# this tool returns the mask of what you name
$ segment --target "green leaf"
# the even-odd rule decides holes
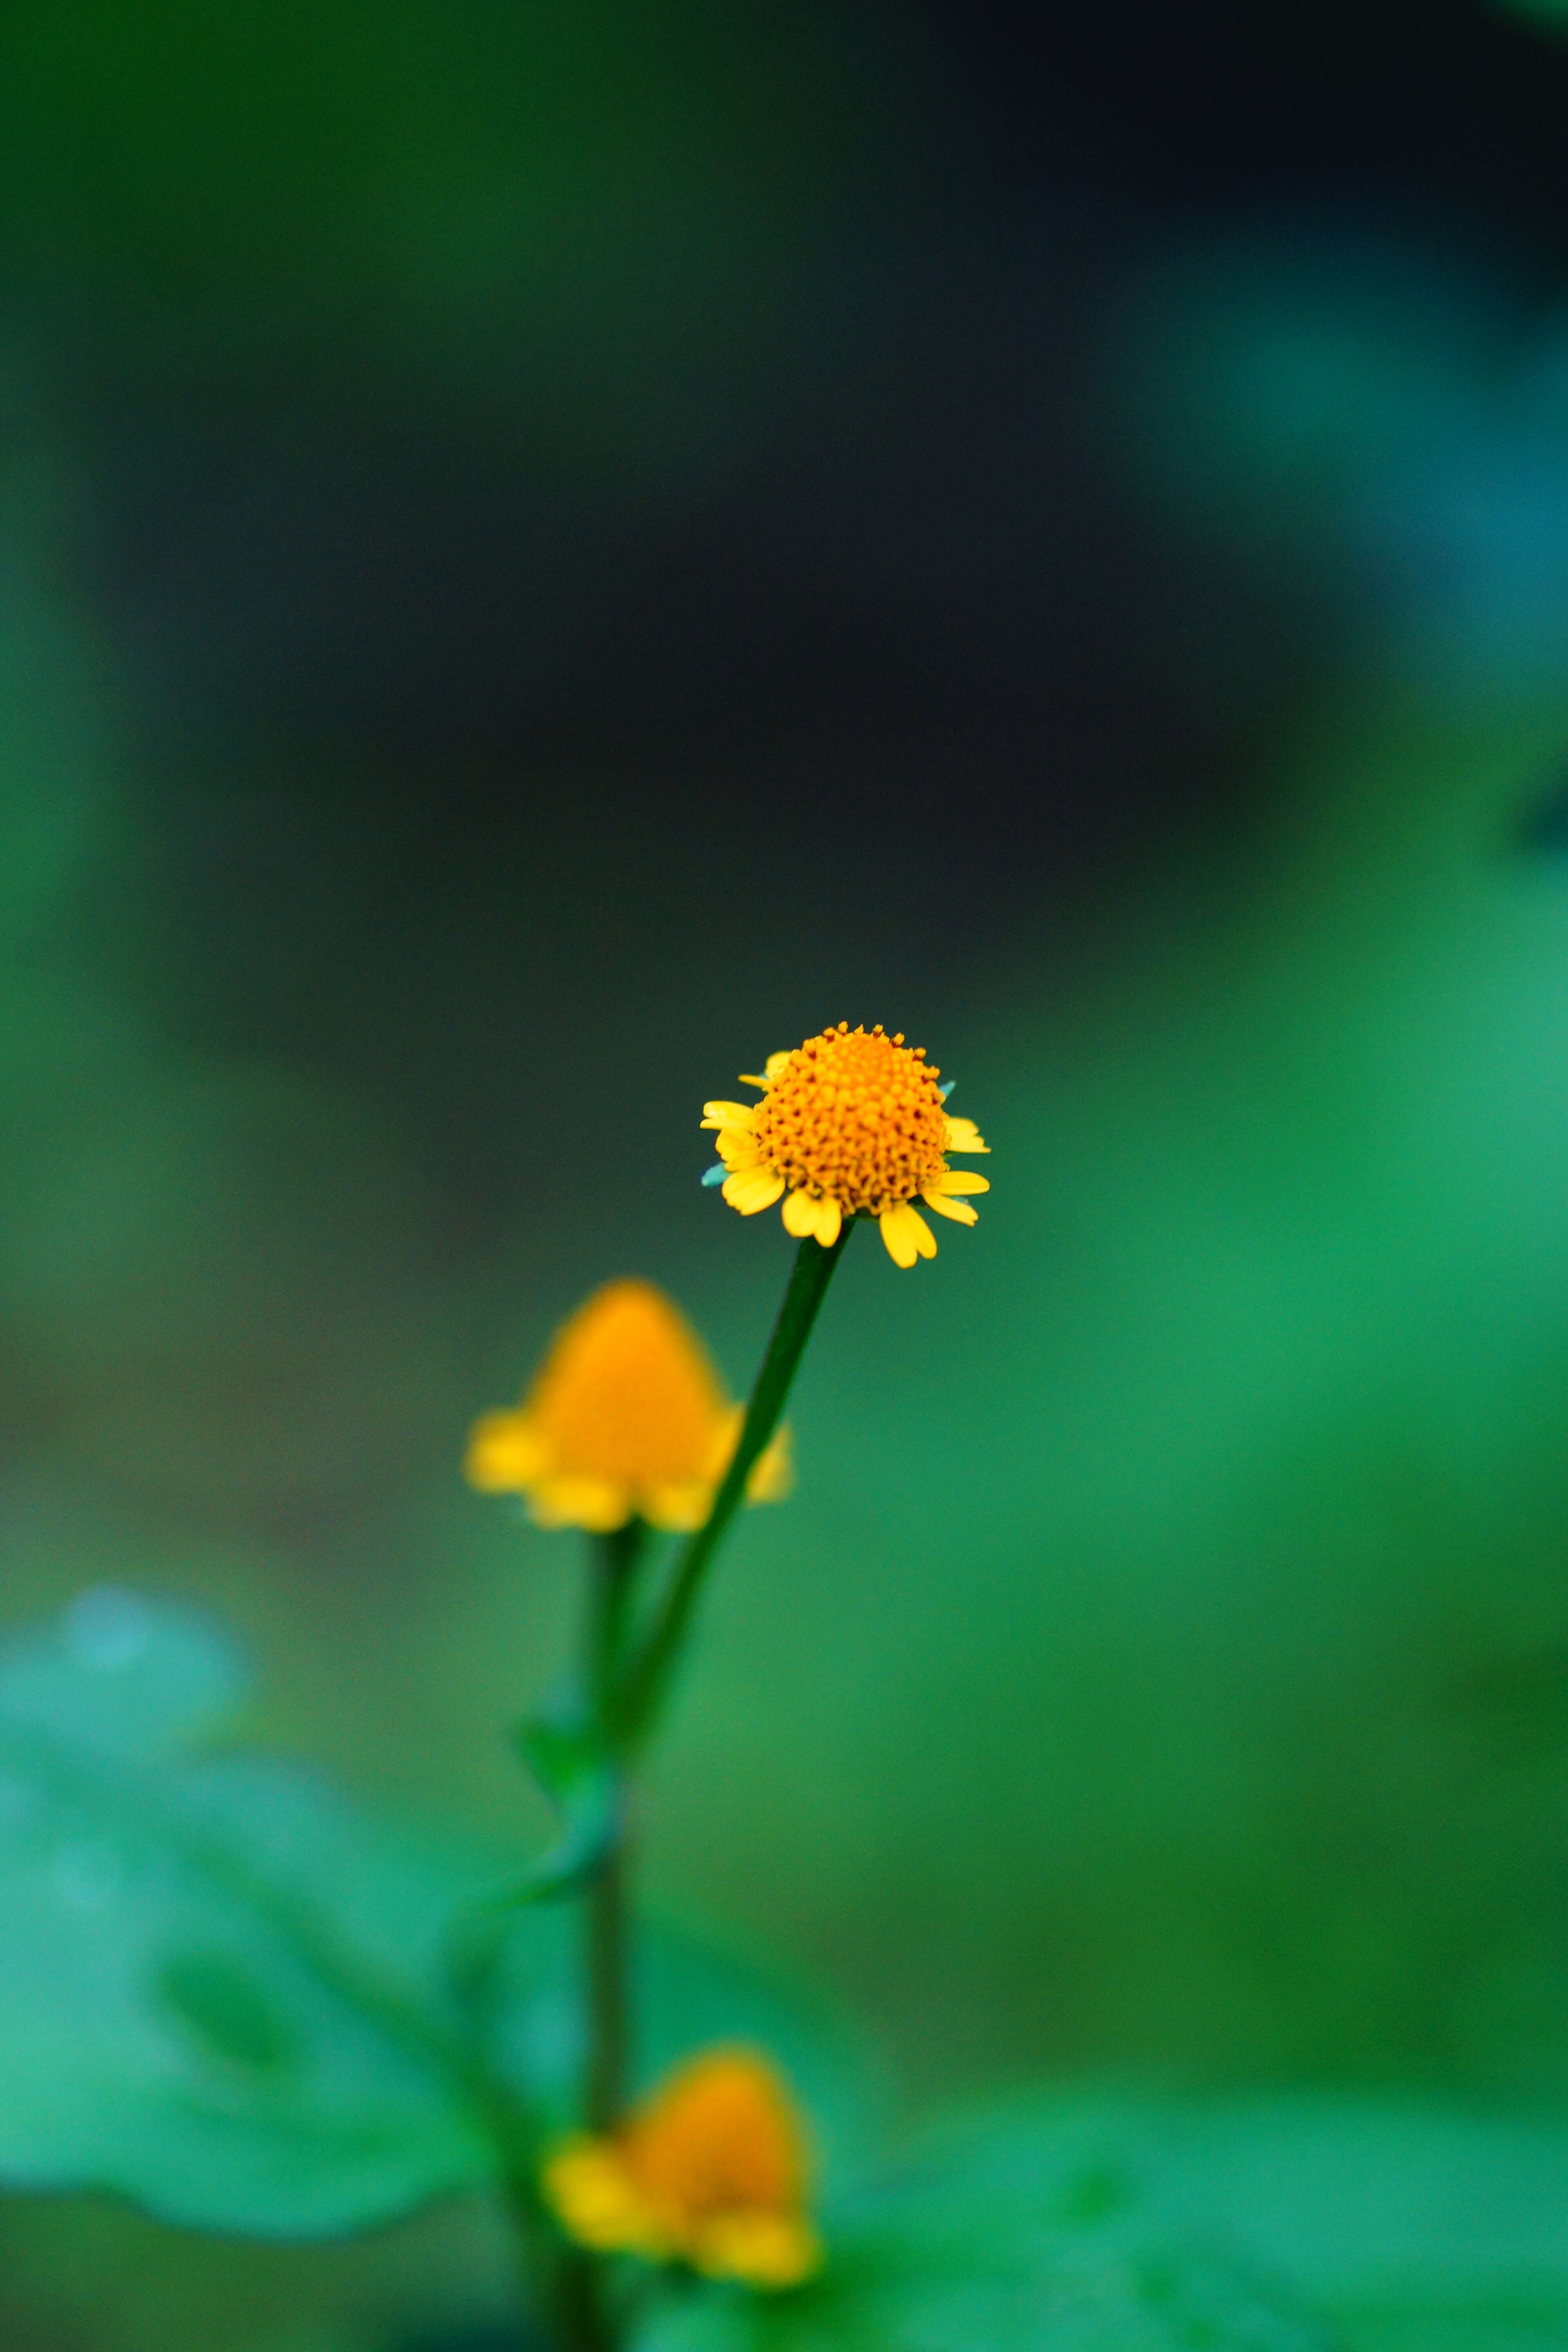
[[[1568,2337],[1562,2315],[1529,2305],[1429,2307],[1417,2303],[1402,2309],[1359,2313],[1345,2323],[1346,2340],[1352,2352],[1563,2352]]]
[[[470,1858],[440,1853],[370,1822],[310,1776],[274,1763],[194,1752],[244,1689],[234,1647],[186,1612],[118,1593],[82,1598],[58,1626],[0,1648],[0,2178],[12,2186],[119,2189],[172,2221],[265,2234],[321,2235],[387,2218],[434,2194],[486,2179],[495,2162],[444,2023],[440,1960],[444,1923],[483,1877]]]
[[[500,1879],[496,1857],[391,1828],[300,1767],[205,1746],[246,1691],[235,1645],[189,1612],[123,1593],[94,1593],[77,1601],[59,1624],[0,1645],[0,2180],[15,2187],[115,2189],[171,2221],[264,2235],[332,2234],[388,2218],[431,2196],[493,2179],[500,2159],[477,2095],[452,1958]],[[715,2039],[761,2042],[784,2063],[815,2118],[836,2178],[864,2132],[850,2045],[795,1995],[678,1931],[649,1928],[637,1942],[643,2080]],[[495,1989],[495,2064],[520,2111],[514,2129],[556,2130],[574,2121],[583,2063],[579,1920],[566,1906],[531,1906],[508,1919]],[[593,1759],[563,1738],[546,1763],[563,1783]]]
[[[1546,2343],[1568,2347],[1568,2119],[1442,2105],[1433,2100],[1304,2095],[1195,2107],[1146,2125],[1155,2165],[1169,2194],[1215,2218],[1230,2237],[1340,2315],[1352,2343],[1376,2352],[1431,2345],[1436,2352],[1500,2352]]]
[[[793,2294],[696,2293],[664,2306],[645,2335],[638,2352],[1331,2352],[1337,2340],[1275,2278],[1202,2233],[1182,2228],[1107,2140],[1062,2127],[1056,2117],[1035,2116],[982,2124],[946,2140],[877,2191],[830,2202],[823,2212],[829,2257],[820,2278]]]
[[[574,1892],[590,1877],[609,1849],[618,1826],[619,1793],[615,1764],[598,1726],[575,1711],[535,1717],[522,1724],[517,1735],[519,1748],[540,1786],[561,1817],[562,1833],[557,1843],[516,1882],[504,1899],[517,1904],[542,1900]]]
[[[1145,2106],[1083,2100],[1016,2110],[956,2127],[879,2191],[826,2201],[826,2270],[807,2290],[776,2298],[695,2290],[666,2305],[638,2349],[642,2352],[987,2352],[1173,2351],[1182,2345],[1250,2352],[1335,2345],[1358,2352],[1562,2352],[1568,2344],[1568,2124],[1544,2117],[1485,2116],[1413,2100],[1305,2096]]]
[[[156,1988],[166,2002],[216,2056],[241,2066],[273,2073],[298,2062],[298,2044],[288,2021],[270,2002],[268,1996],[223,1953],[189,1953],[175,1956],[163,1966]]]
[[[194,1612],[110,1586],[82,1591],[54,1624],[16,1636],[0,1648],[0,1723],[15,1734],[31,1729],[83,1752],[147,1764],[188,1750],[223,1722],[245,1695],[247,1679],[238,1649],[228,1636]]]

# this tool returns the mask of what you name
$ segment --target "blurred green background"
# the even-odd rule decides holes
[[[1354,2081],[1568,2100],[1568,57],[1535,11],[1439,10],[1416,58],[1393,9],[1323,15],[1296,47],[1210,5],[1056,24],[1021,9],[316,0],[310,7],[13,0],[0,19],[0,1546],[8,1622],[104,1580],[201,1599],[246,1631],[271,1695],[255,1730],[418,1816],[539,1836],[501,1734],[561,1660],[577,1555],[460,1485],[468,1423],[519,1390],[556,1322],[599,1280],[635,1270],[670,1289],[743,1387],[785,1277],[787,1242],[700,1192],[700,1102],[826,1020],[882,1020],[926,1044],[994,1147],[984,1222],[907,1278],[865,1245],[847,1262],[795,1405],[800,1489],[734,1544],[658,1776],[647,1841],[653,1891],[827,1986],[877,2036],[905,2103],[1055,2075],[1186,2085]],[[7,2352],[335,2352],[482,2308],[499,2257],[474,2217],[438,2216],[350,2251],[255,2253],[181,2240],[90,2202],[16,2202],[0,2213]]]

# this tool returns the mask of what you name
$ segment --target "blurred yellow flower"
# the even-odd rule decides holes
[[[701,2053],[676,2069],[613,2136],[577,2136],[559,2148],[544,2168],[544,2195],[565,2230],[575,2241],[596,2251],[633,2252],[653,2261],[680,2261],[708,2276],[734,2278],[763,2289],[782,2289],[800,2284],[821,2267],[822,2244],[806,2210],[809,2169],[804,2126],[785,2085],[765,2056],[742,2047],[721,2047]]]
[[[480,1491],[522,1493],[537,1523],[611,1532],[637,1515],[655,1527],[685,1532],[703,1524],[739,1438],[743,1412],[729,1402],[699,1339],[671,1301],[648,1282],[626,1278],[599,1289],[562,1328],[521,1407],[485,1414],[471,1432],[465,1465],[467,1477]],[[790,1485],[787,1433],[782,1431],[757,1462],[746,1484],[751,1501],[781,1500]]]
[[[826,1248],[837,1242],[845,1217],[874,1216],[889,1254],[901,1268],[935,1255],[938,1244],[913,1201],[957,1223],[973,1224],[977,1214],[962,1196],[986,1192],[989,1181],[975,1172],[948,1169],[945,1154],[989,1151],[973,1121],[949,1118],[938,1071],[897,1034],[839,1024],[792,1051],[770,1055],[763,1076],[742,1079],[763,1092],[754,1107],[716,1099],[705,1105],[702,1126],[716,1130],[725,1200],[743,1215],[757,1213],[784,1195],[782,1221],[796,1239],[813,1235]]]

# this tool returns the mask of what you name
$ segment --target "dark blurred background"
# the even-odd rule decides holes
[[[647,1863],[661,1900],[782,1957],[864,2020],[907,2104],[1056,2074],[1184,2084],[1348,2081],[1568,2097],[1568,7],[1017,9],[658,0],[6,0],[0,31],[0,1552],[12,1622],[102,1579],[201,1598],[246,1629],[270,1693],[255,1728],[426,1818],[538,1835],[501,1733],[560,1659],[576,1556],[459,1483],[468,1423],[518,1391],[555,1322],[600,1279],[636,1270],[668,1286],[744,1386],[788,1265],[776,1218],[743,1223],[700,1190],[700,1102],[826,1020],[882,1020],[926,1044],[994,1147],[984,1222],[909,1277],[863,1246],[847,1264],[795,1407],[800,1491],[733,1546],[660,1776]],[[449,2216],[345,2253],[251,2254],[177,2239],[93,2204],[16,2202],[0,2215],[12,2352],[362,2352],[392,2309],[463,2316],[474,2255]]]

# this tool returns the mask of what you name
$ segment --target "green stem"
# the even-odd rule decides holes
[[[629,1787],[616,1735],[616,1694],[633,1581],[647,1528],[635,1518],[623,1530],[595,1539],[589,1635],[588,1674],[593,1706],[611,1748],[615,1779],[615,1828],[613,1838],[590,1883],[586,1896],[587,2056],[584,2087],[584,2117],[588,2130],[603,2133],[615,2127],[624,2105],[630,2046],[628,1901]]]
[[[622,1528],[592,1538],[593,1554],[585,1665],[588,1695],[596,1716],[607,1729],[611,1724],[635,1574],[648,1532],[647,1523],[634,1517]]]
[[[620,2334],[608,2307],[606,2266],[603,2258],[583,2248],[568,2247],[562,2251],[552,2294],[557,2331],[565,2352],[618,2352]]]
[[[584,1675],[586,1697],[609,1748],[615,1778],[613,1837],[585,1889],[584,1927],[586,2042],[582,2095],[583,2121],[589,2132],[613,2131],[624,2108],[630,2047],[627,1857],[628,1785],[616,1732],[616,1696],[636,1573],[648,1530],[634,1517],[622,1529],[593,1538]],[[568,2352],[617,2352],[621,2335],[611,2303],[609,2269],[603,2258],[585,2249],[563,2244],[559,2251],[550,2296],[560,2340]]]
[[[541,2205],[533,2172],[513,2171],[504,2185],[504,2201],[511,2221],[519,2259],[517,2274],[521,2311],[540,2320],[552,2352],[618,2352],[618,2330],[611,2314],[603,2259],[565,2241]]]
[[[657,1616],[624,1677],[617,1713],[617,1729],[623,1752],[644,1746],[658,1720],[707,1571],[741,1503],[751,1471],[776,1431],[795,1376],[827,1288],[853,1231],[853,1221],[845,1222],[837,1243],[826,1249],[810,1236],[800,1244],[791,1278],[750,1399],[739,1442],[707,1521],[689,1538],[678,1559]]]
[[[628,1993],[628,1954],[627,1848],[624,1833],[605,1857],[587,1895],[587,1982],[589,2032],[584,2094],[584,2120],[591,2132],[613,2130],[624,2108],[630,2054],[630,2017]]]

